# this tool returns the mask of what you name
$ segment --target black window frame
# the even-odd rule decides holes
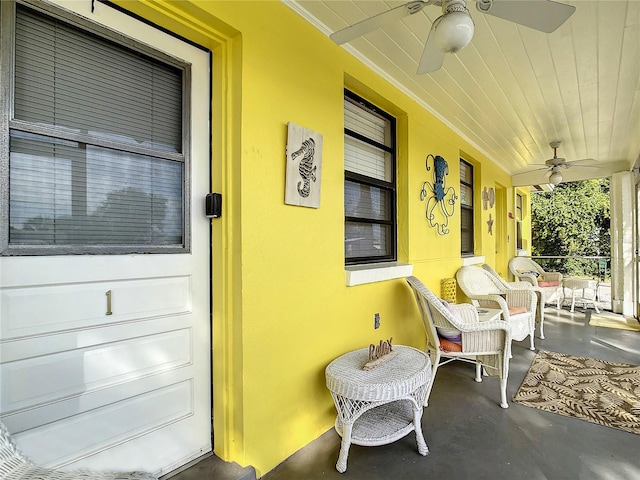
[[[460,189],[462,193],[462,186],[469,187],[471,190],[471,205],[465,205],[462,201],[460,202],[461,220],[461,228],[460,232],[461,236],[461,256],[466,257],[475,256],[475,197],[475,190],[474,186],[475,176],[474,165],[460,157],[460,161],[461,173],[463,164],[467,166],[470,171],[471,177],[470,181],[462,181],[462,174],[460,177]],[[466,229],[464,227],[463,216],[466,216],[470,221],[470,228]],[[465,236],[471,246],[471,250],[464,250],[463,248]]]
[[[381,189],[389,194],[389,220],[348,216],[345,212],[345,223],[379,224],[391,226],[390,254],[381,256],[364,256],[347,258],[345,251],[345,266],[364,264],[397,261],[397,192],[396,151],[397,139],[396,118],[358,95],[344,88],[344,96],[369,111],[389,121],[390,145],[384,145],[346,127],[344,129],[344,134],[372,146],[380,149],[389,154],[391,164],[390,169],[391,181],[385,181],[345,170],[345,186],[347,181]]]

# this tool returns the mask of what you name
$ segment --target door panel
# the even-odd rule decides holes
[[[209,221],[205,218],[203,200],[209,188],[209,54],[97,2],[93,14],[89,10],[92,2],[58,2],[80,14],[191,64],[191,116],[190,163],[185,190],[190,196],[190,252],[175,254],[0,257],[0,416],[27,455],[42,466],[109,469],[140,469],[163,474],[211,450],[210,297]]]
[[[191,310],[190,285],[190,277],[185,275],[171,277],[70,284],[4,288],[1,293],[2,318],[7,320],[0,325],[0,334],[3,339],[61,331],[71,328],[86,328],[109,325],[125,321],[136,321],[153,318],[160,315],[185,314]]]
[[[3,383],[6,388],[1,393],[4,407],[9,410],[17,410],[36,404],[47,404],[56,400],[106,389],[178,368],[185,367],[193,360],[190,346],[192,342],[190,328],[171,331],[164,331],[135,338],[128,336],[118,341],[111,340],[82,348],[77,348],[33,357],[20,360],[20,355],[13,361],[8,361],[3,370]],[[65,376],[60,376],[58,372],[65,372]],[[163,351],[162,357],[156,354]]]

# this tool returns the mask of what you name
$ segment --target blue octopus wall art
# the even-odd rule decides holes
[[[427,181],[423,182],[420,197],[421,201],[427,200],[425,214],[430,226],[435,228],[438,235],[445,235],[449,233],[448,224],[449,218],[453,215],[455,202],[458,198],[452,186],[446,187],[446,176],[449,172],[447,162],[442,156],[429,154],[426,158],[425,162],[427,172],[432,170],[429,164],[430,157],[433,161],[433,183]],[[433,212],[439,206],[442,215],[437,215]]]

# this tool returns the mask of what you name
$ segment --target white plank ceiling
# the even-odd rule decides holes
[[[640,158],[640,0],[578,0],[562,2],[576,6],[576,12],[555,32],[547,34],[478,12],[472,0],[467,5],[475,24],[475,32],[470,44],[456,54],[446,54],[443,69],[424,75],[415,74],[432,22],[442,14],[440,6],[430,5],[421,11],[358,38],[338,48],[344,48],[397,85],[440,118],[511,175],[515,185],[547,184],[549,170],[539,167],[554,154],[548,143],[557,140],[563,141],[556,154],[570,162],[590,158],[595,161],[578,162],[562,172],[564,181],[607,176],[614,172],[631,170]],[[291,8],[327,35],[406,2],[391,0],[282,0]]]

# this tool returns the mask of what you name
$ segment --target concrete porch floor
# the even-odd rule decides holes
[[[351,446],[347,471],[341,475],[335,469],[341,439],[332,428],[261,478],[268,480],[360,479],[373,480],[455,478],[459,479],[636,480],[640,477],[640,437],[634,434],[542,411],[510,402],[509,409],[500,409],[498,380],[487,376],[482,383],[474,383],[474,366],[460,362],[454,362],[439,368],[428,406],[424,411],[422,422],[424,435],[431,453],[425,457],[418,455],[413,432],[391,445],[376,447]],[[577,307],[573,315],[566,307],[560,310],[546,307],[545,340],[536,338],[536,349],[559,352],[640,365],[640,332],[590,326],[589,320],[592,310]],[[254,478],[252,468],[229,471],[229,475],[215,473],[214,465],[222,463],[215,455],[174,476],[173,480],[215,479],[222,480],[247,480]],[[507,393],[510,400],[518,389],[536,353],[528,350],[527,341],[514,342]]]

